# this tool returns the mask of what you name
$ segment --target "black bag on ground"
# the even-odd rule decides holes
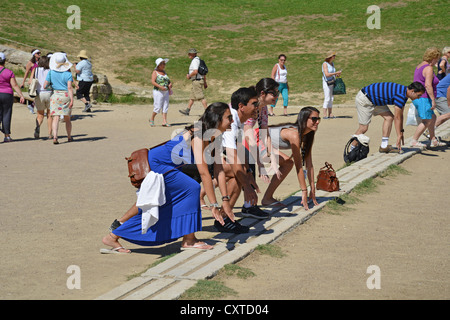
[[[366,146],[359,141],[357,137],[352,137],[347,143],[344,150],[344,160],[347,164],[361,160],[367,157],[369,152],[369,147],[368,145]],[[351,145],[353,141],[357,141],[357,145],[352,149],[354,150],[349,151]]]

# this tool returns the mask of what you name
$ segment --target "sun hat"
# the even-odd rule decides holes
[[[169,60],[170,59],[166,59],[158,58],[158,60],[157,58],[155,62],[156,66],[156,67],[163,62],[167,63]]]
[[[334,51],[330,51],[327,55],[325,59],[327,59],[331,58],[331,57],[336,55],[336,52]]]
[[[6,58],[4,53],[2,52],[0,52],[0,60],[5,60]]]
[[[199,52],[194,48],[192,48],[188,50],[188,54],[189,53],[195,54]]]
[[[56,52],[51,56],[49,64],[50,69],[55,71],[62,72],[69,70],[72,66],[73,64],[68,61],[66,54],[65,54],[61,52]]]
[[[89,59],[88,55],[87,54],[86,50],[81,50],[79,54],[77,56],[78,58],[82,58]]]

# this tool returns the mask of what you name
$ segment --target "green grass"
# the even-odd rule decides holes
[[[213,300],[219,298],[224,298],[231,295],[232,296],[237,295],[236,291],[225,286],[222,282],[214,280],[199,280],[195,285],[184,292],[180,298],[180,300]]]
[[[210,69],[208,99],[228,100],[231,92],[238,87],[255,84],[261,77],[268,77],[279,53],[286,54],[292,104],[304,104],[308,99],[300,95],[306,92],[322,92],[320,67],[326,52],[334,48],[338,53],[336,67],[344,70],[343,75],[349,93],[375,81],[393,81],[406,84],[411,83],[414,68],[420,61],[425,49],[431,46],[448,46],[448,2],[443,0],[429,1],[377,1],[377,5],[381,7],[381,29],[368,30],[366,23],[369,16],[365,11],[374,1],[341,1],[321,0],[313,1],[291,0],[244,0],[240,1],[202,0],[192,3],[179,0],[164,2],[149,0],[122,1],[118,0],[80,0],[75,3],[81,8],[81,29],[68,30],[66,20],[70,15],[65,11],[74,1],[61,0],[33,1],[1,1],[0,37],[55,51],[64,49],[72,58],[83,48],[92,53],[94,66],[105,72],[111,73],[124,82],[150,87],[150,75],[157,57],[165,57],[171,59],[166,68],[179,92],[187,92],[188,83],[185,78],[190,60],[186,53],[189,47],[196,47]],[[349,94],[335,98],[337,103],[350,98]],[[29,52],[30,47],[20,47]]]

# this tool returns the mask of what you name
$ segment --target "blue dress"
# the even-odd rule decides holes
[[[129,242],[144,246],[154,246],[174,241],[185,235],[202,230],[202,220],[200,204],[200,184],[182,172],[178,169],[173,169],[181,164],[183,160],[188,163],[194,163],[191,150],[181,134],[165,144],[156,148],[149,150],[148,157],[151,170],[157,173],[164,174],[165,190],[166,203],[159,208],[159,219],[157,223],[150,227],[146,233],[142,235],[141,226],[142,212],[140,208],[138,214],[122,224],[122,225],[113,231],[114,234]]]

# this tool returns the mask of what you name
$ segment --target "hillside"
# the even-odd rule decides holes
[[[362,86],[377,81],[393,81],[406,84],[411,83],[413,70],[427,47],[434,46],[441,48],[448,45],[448,2],[443,0],[427,1],[417,0],[377,1],[380,10],[380,29],[368,29],[367,22],[371,15],[367,10],[373,1],[289,0],[228,1],[214,0],[190,2],[175,0],[166,2],[142,0],[128,1],[114,0],[78,1],[80,29],[68,29],[68,23],[73,26],[75,11],[66,11],[73,1],[22,1],[3,1],[0,5],[2,16],[0,23],[0,42],[28,51],[36,46],[45,52],[63,50],[74,60],[79,50],[86,49],[91,54],[94,67],[98,72],[105,73],[113,84],[124,83],[151,88],[149,76],[157,57],[170,58],[167,69],[175,85],[177,96],[187,95],[189,84],[185,77],[190,60],[185,52],[191,47],[197,48],[210,69],[208,77],[208,100],[228,100],[230,95],[237,87],[255,84],[260,78],[268,76],[280,53],[287,54],[288,77],[291,89],[291,105],[320,104],[322,96],[320,65],[329,50],[337,50],[336,67],[344,70],[343,77],[351,94]],[[352,94],[337,98],[336,103],[353,100]]]

